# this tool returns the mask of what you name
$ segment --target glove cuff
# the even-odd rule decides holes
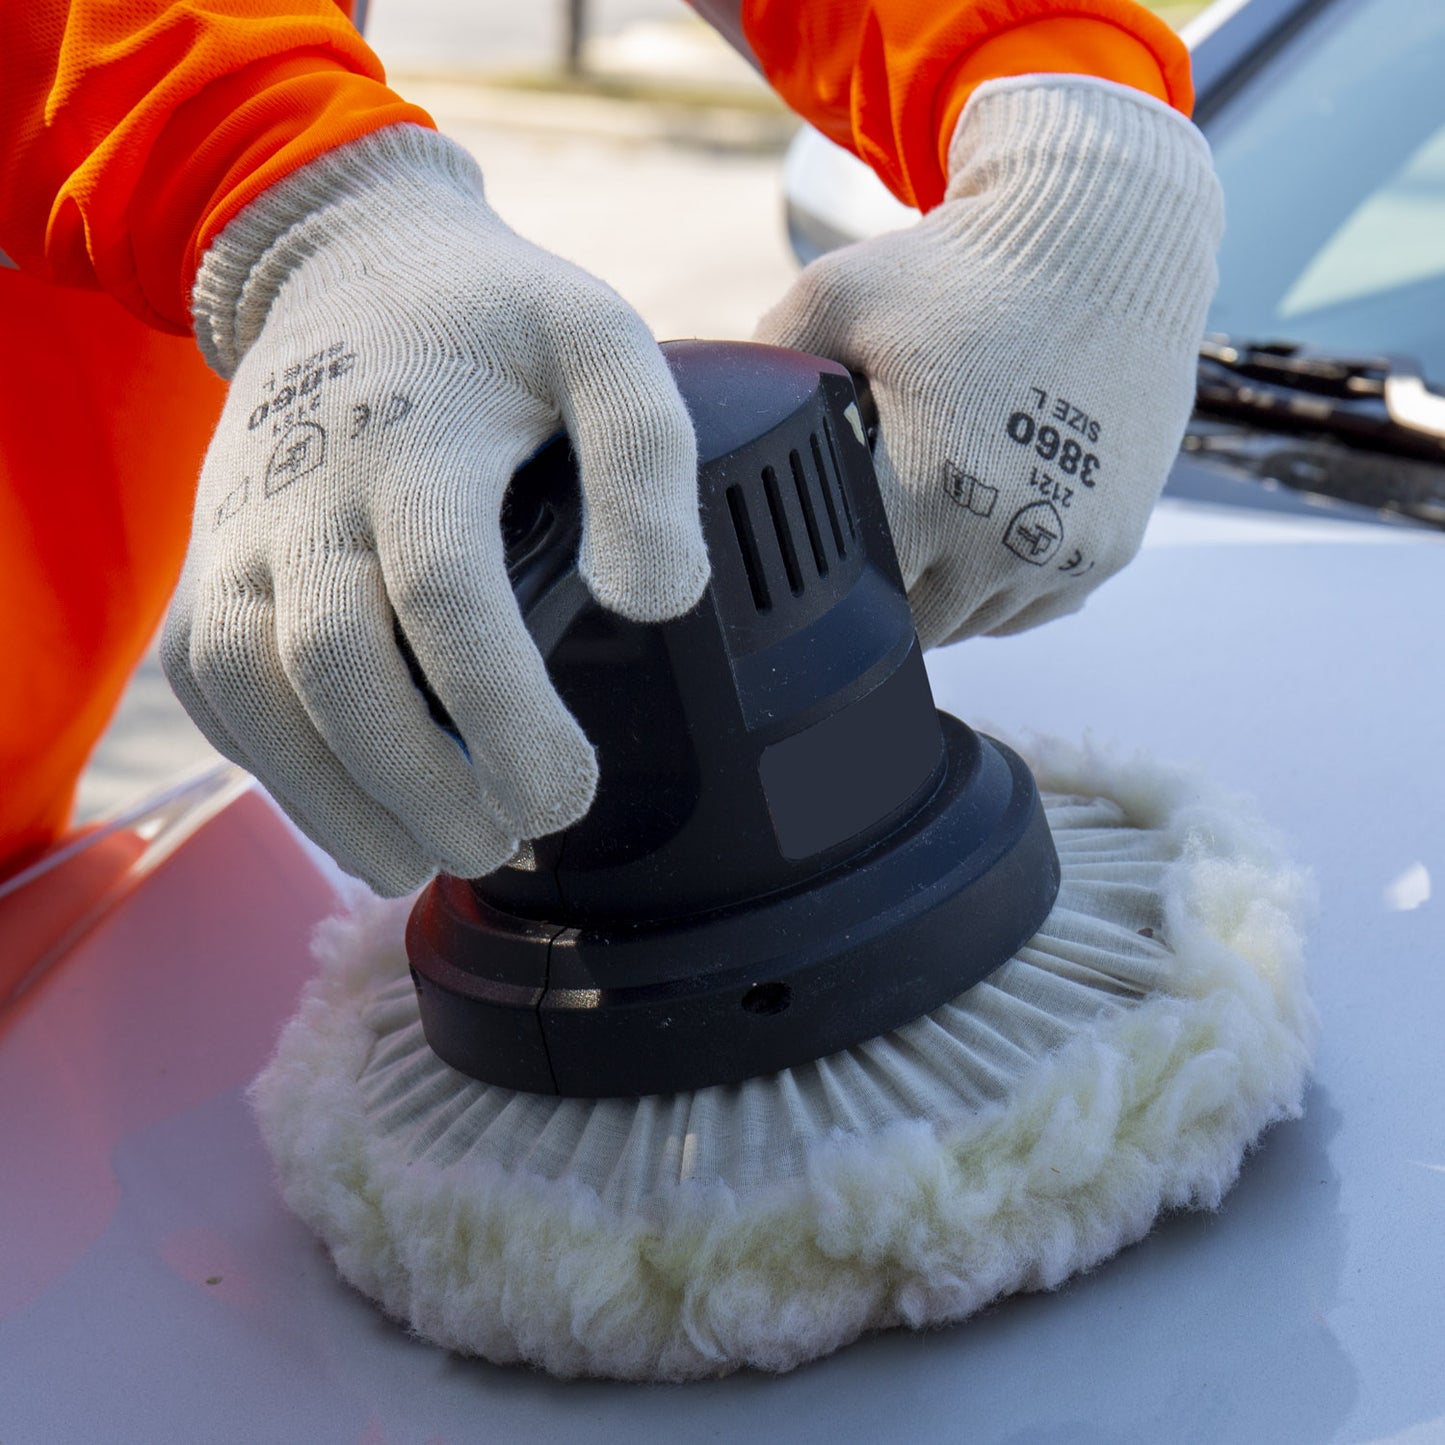
[[[1169,106],[1127,86],[1088,77],[1020,76],[987,82],[976,90],[961,115],[949,149],[948,224],[969,231],[971,243],[1004,260],[1013,294],[1039,287],[1058,287],[1061,308],[1103,313],[1193,347],[1217,283],[1216,254],[1223,231],[1223,202],[1207,141],[1197,127]]]
[[[460,145],[425,127],[408,123],[386,127],[322,154],[262,193],[224,228],[203,256],[191,297],[194,336],[207,364],[228,381],[261,330],[278,293],[295,268],[347,232],[359,208],[375,236],[384,237],[391,219],[414,221],[419,210],[485,205],[481,173],[472,157]]]

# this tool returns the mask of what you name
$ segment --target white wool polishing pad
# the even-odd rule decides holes
[[[786,1371],[880,1327],[956,1322],[1008,1291],[1052,1288],[1143,1236],[1163,1209],[1217,1206],[1264,1127],[1299,1112],[1313,1019],[1302,978],[1300,919],[1309,889],[1281,860],[1249,807],[1184,774],[1048,743],[1023,749],[1036,772],[1062,864],[1062,891],[1040,933],[999,971],[946,1006],[892,1034],[783,1074],[684,1095],[591,1101],[525,1095],[469,1080],[432,1056],[422,1035],[402,941],[409,902],[360,901],[319,929],[314,948],[321,967],[252,1094],[288,1203],[325,1240],[343,1276],[426,1339],[499,1362],[527,1361],[559,1374],[677,1381],[752,1366]]]

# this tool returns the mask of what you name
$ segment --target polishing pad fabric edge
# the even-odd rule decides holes
[[[424,1056],[401,942],[407,905],[365,900],[317,933],[321,967],[251,1095],[288,1204],[323,1238],[344,1278],[428,1340],[499,1362],[528,1361],[557,1374],[675,1381],[723,1374],[743,1366],[785,1371],[839,1348],[874,1328],[954,1323],[1007,1292],[1052,1288],[1143,1236],[1164,1209],[1218,1205],[1248,1150],[1268,1124],[1299,1114],[1315,1021],[1303,979],[1301,928],[1311,891],[1243,801],[1221,795],[1193,775],[1091,750],[1043,741],[1022,749],[1046,798],[1065,876],[1059,902],[1038,936],[996,976],[915,1025],[805,1069],[686,1096],[650,1101],[545,1101],[479,1084]],[[838,1103],[838,1080],[890,1078],[877,1096]],[[758,1099],[775,1100],[774,1117],[759,1124]],[[1012,1030],[1007,1049],[990,1055],[988,1042]]]

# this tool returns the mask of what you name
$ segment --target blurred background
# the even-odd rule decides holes
[[[798,124],[748,65],[677,0],[370,0],[365,32],[398,92],[429,110],[441,129],[471,150],[483,169],[491,202],[516,231],[605,279],[637,309],[659,337],[745,338],[797,273],[783,226],[781,157]],[[143,662],[81,782],[77,821],[112,814],[217,758],[172,697],[153,648]],[[1177,28],[1205,7],[1188,1],[1150,5]]]

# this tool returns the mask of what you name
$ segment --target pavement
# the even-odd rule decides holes
[[[556,63],[562,52],[566,15],[564,0],[408,0],[368,0],[365,22],[365,37],[389,70],[462,69],[487,76],[509,67],[543,68]],[[586,33],[593,41],[610,38],[646,22],[675,22],[686,14],[680,0],[583,0]]]

